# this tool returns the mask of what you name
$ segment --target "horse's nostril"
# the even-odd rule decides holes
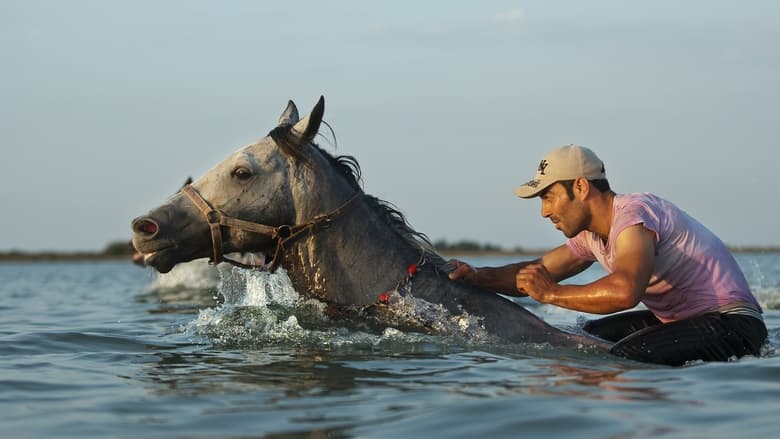
[[[146,222],[141,225],[141,230],[147,233],[152,234],[157,232],[157,227],[154,223],[148,222]]]
[[[146,219],[137,219],[133,225],[133,229],[138,233],[149,235],[153,235],[157,233],[159,229],[158,225],[153,221]]]

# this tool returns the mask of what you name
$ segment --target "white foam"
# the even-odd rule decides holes
[[[187,289],[213,289],[217,287],[220,276],[217,268],[208,264],[207,259],[197,259],[190,262],[178,264],[169,273],[160,273],[152,283],[149,288],[154,291],[186,288]]]
[[[762,308],[765,310],[775,310],[780,309],[780,291],[776,288],[753,287],[753,292]]]
[[[291,282],[284,269],[280,269],[275,273],[257,270],[250,270],[232,267],[226,270],[220,270],[220,279],[217,290],[225,299],[225,305],[232,306],[244,306],[267,307],[271,305],[279,305],[285,307],[292,307],[299,303],[301,299],[299,294],[294,289]]]
[[[381,334],[371,334],[356,330],[349,330],[340,326],[345,322],[333,321],[326,315],[327,305],[315,299],[302,297],[294,288],[285,271],[281,268],[275,273],[231,267],[226,270],[220,270],[220,280],[216,291],[224,297],[223,305],[201,310],[196,318],[183,328],[184,332],[205,336],[216,344],[250,346],[273,344],[300,344],[337,347],[364,346],[368,347],[397,342],[416,343],[424,339],[437,343],[483,343],[491,340],[480,319],[467,313],[453,315],[440,304],[434,304],[412,297],[395,295],[388,309],[393,320]],[[412,322],[440,336],[435,337],[420,333],[404,332],[396,327],[413,327],[408,322]]]

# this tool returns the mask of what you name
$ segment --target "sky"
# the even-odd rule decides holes
[[[780,2],[770,1],[605,1],[413,1],[371,2],[355,0],[276,2],[250,1],[70,1],[2,0],[0,10],[0,250],[102,250],[109,242],[131,238],[130,221],[166,200],[189,176],[198,177],[233,152],[267,135],[290,98],[306,113],[322,94],[326,102],[325,119],[336,131],[337,145],[320,142],[330,152],[355,156],[362,168],[365,191],[398,206],[414,228],[435,240],[469,240],[512,248],[550,248],[565,239],[540,213],[539,199],[519,200],[511,190],[532,177],[541,157],[555,146],[574,143],[590,146],[605,162],[608,178],[617,193],[653,192],[674,202],[732,245],[780,245],[777,168],[780,163]]]

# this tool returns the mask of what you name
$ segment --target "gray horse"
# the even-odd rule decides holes
[[[601,340],[552,327],[518,304],[500,295],[447,279],[447,263],[430,247],[424,236],[410,228],[401,214],[387,203],[361,191],[359,164],[350,156],[334,157],[312,142],[321,125],[325,99],[321,98],[310,113],[300,120],[295,104],[289,102],[276,127],[264,138],[235,152],[192,184],[184,187],[164,204],[132,222],[133,244],[143,255],[144,263],[166,273],[177,264],[209,256],[214,264],[224,261],[242,265],[225,257],[225,253],[252,252],[267,254],[266,269],[284,268],[297,291],[325,302],[343,316],[369,320],[378,325],[405,326],[393,311],[395,306],[410,298],[445,308],[452,316],[467,315],[476,319],[488,334],[509,342],[547,343],[563,347],[589,346],[606,350],[610,346]],[[437,332],[432,322],[422,322],[422,331]]]

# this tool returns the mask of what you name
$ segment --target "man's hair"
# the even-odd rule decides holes
[[[609,183],[607,179],[595,179],[593,180],[588,180],[590,184],[594,186],[598,190],[603,193],[611,190]],[[575,180],[561,180],[556,183],[560,183],[565,189],[568,196],[570,200],[574,200],[574,194],[573,187]]]

